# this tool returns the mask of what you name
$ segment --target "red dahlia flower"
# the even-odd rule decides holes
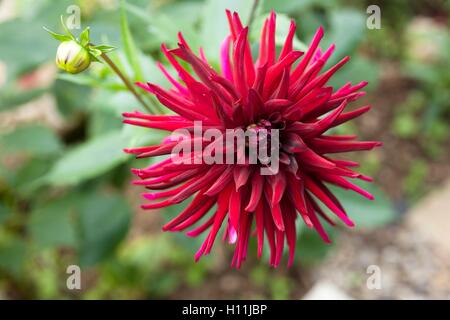
[[[324,33],[320,26],[306,52],[293,50],[293,39],[296,27],[292,21],[285,43],[278,56],[275,43],[276,16],[272,11],[262,30],[258,57],[254,60],[248,39],[248,27],[243,26],[238,14],[227,11],[231,34],[224,40],[221,51],[221,71],[213,70],[201,49],[199,57],[194,54],[180,33],[177,49],[169,50],[162,44],[162,51],[176,70],[181,81],[176,80],[159,64],[161,70],[173,85],[171,91],[150,83],[139,85],[156,96],[160,102],[178,115],[149,115],[138,112],[126,113],[124,123],[170,131],[184,128],[192,133],[195,121],[202,121],[202,130],[214,128],[225,134],[226,129],[244,128],[261,129],[279,129],[279,170],[273,175],[262,175],[259,169],[268,165],[261,162],[236,164],[175,163],[170,158],[144,169],[132,169],[141,180],[134,182],[151,190],[164,190],[156,193],[143,193],[150,203],[141,206],[145,209],[155,209],[179,203],[191,197],[191,201],[179,215],[162,228],[166,231],[181,231],[198,224],[186,234],[194,237],[206,232],[204,243],[195,256],[196,261],[203,255],[209,254],[220,228],[225,225],[223,238],[236,245],[232,265],[239,268],[246,257],[250,234],[256,235],[259,258],[262,253],[265,234],[270,250],[270,265],[279,266],[286,240],[289,251],[289,266],[293,262],[296,240],[295,222],[298,213],[308,227],[315,229],[325,242],[331,242],[321,223],[321,219],[334,226],[334,222],[319,205],[319,201],[348,226],[354,225],[338,200],[329,190],[326,183],[352,190],[370,199],[371,195],[348,180],[353,178],[371,181],[371,179],[349,168],[357,166],[355,162],[330,158],[330,154],[372,149],[381,143],[355,141],[355,136],[325,134],[328,130],[361,115],[369,110],[369,106],[361,107],[353,111],[343,112],[348,103],[364,95],[360,90],[367,82],[354,85],[349,83],[336,90],[326,85],[331,76],[348,61],[348,56],[326,71],[321,71],[335,48],[332,44],[324,53],[320,50],[319,43]],[[170,154],[177,142],[171,136],[159,145],[124,150],[141,158]],[[185,155],[192,159],[202,153],[211,142],[201,138],[200,149]],[[189,64],[195,75],[182,66],[180,59]],[[192,135],[184,138],[193,143],[196,138]]]

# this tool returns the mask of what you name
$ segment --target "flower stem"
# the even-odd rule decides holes
[[[259,2],[259,0],[253,0],[253,2],[250,14],[247,25],[248,25],[249,30],[250,28],[252,23],[255,17],[256,10],[258,6]]]
[[[130,81],[120,70],[112,60],[104,53],[102,53],[101,56],[103,59],[119,77],[125,85],[135,97],[144,108],[145,110],[151,114],[155,114],[154,113],[152,109],[143,99],[139,93],[137,92],[135,87]]]

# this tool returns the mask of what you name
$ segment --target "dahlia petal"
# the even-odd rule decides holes
[[[174,227],[181,223],[191,216],[199,209],[203,206],[204,206],[204,201],[208,199],[207,198],[201,191],[199,193],[194,196],[192,202],[190,202],[186,208],[177,216],[163,226],[163,231],[167,231],[172,229]]]
[[[295,153],[304,152],[308,150],[307,146],[301,137],[297,134],[293,132],[289,132],[285,135],[288,141],[288,142],[283,145],[283,149],[289,153],[293,154]]]
[[[185,122],[188,124],[192,124],[192,121],[189,121],[184,118],[180,116],[174,115],[152,115],[143,113],[136,111],[134,112],[126,112],[122,113],[122,116],[126,118],[134,118],[152,121],[172,121]]]
[[[161,121],[156,122],[148,121],[143,121],[128,119],[123,120],[124,125],[125,124],[129,124],[137,126],[163,130],[168,131],[174,131],[178,129],[186,127],[187,123],[185,122],[171,121],[167,121],[163,123],[159,122]]]
[[[233,167],[229,166],[231,167],[226,168],[226,169],[221,175],[211,186],[205,193],[205,195],[212,196],[222,191],[225,185],[226,186],[227,185],[232,181],[233,177]]]
[[[222,43],[221,48],[221,67],[222,73],[227,80],[233,81],[232,67],[229,54],[231,42],[231,36],[227,36]]]
[[[244,58],[244,54],[247,43],[248,28],[244,28],[239,34],[236,42],[234,46],[233,55],[235,63],[233,67],[233,77],[235,80],[236,86],[242,98],[246,99],[248,92],[248,84],[246,79]]]
[[[231,222],[229,220],[227,229],[228,241],[231,245],[232,244],[236,243],[237,237],[237,233],[236,229],[232,226]]]
[[[295,81],[296,80],[302,75],[305,69],[309,63],[319,44],[324,35],[323,27],[321,26],[320,26],[314,35],[308,50],[307,51],[304,57],[297,67],[293,70],[292,77]]]
[[[247,80],[248,85],[250,86],[253,84],[255,77],[255,71],[250,45],[248,41],[246,41],[245,51],[244,54],[245,68],[245,72]],[[237,29],[238,33],[242,31],[244,28],[238,14],[235,11],[233,14],[233,18],[237,27]]]
[[[160,146],[145,146],[147,147],[133,148],[126,148],[122,150],[126,153],[135,154],[139,154],[145,152],[146,152],[154,150]]]
[[[279,203],[275,203],[277,204],[272,204],[272,217],[275,224],[277,230],[280,231],[284,231],[285,229],[282,212],[281,213],[281,208]]]
[[[267,91],[267,93],[270,99],[282,99],[287,98],[289,87],[290,77],[289,73],[288,68],[284,68],[282,73],[278,85],[274,91]]]
[[[240,268],[243,261],[246,257],[247,246],[249,237],[250,229],[251,226],[250,221],[252,217],[251,214],[244,214],[240,219],[239,233],[240,233],[238,238],[237,239],[237,245],[235,251],[236,256],[235,263],[236,268],[238,269]]]
[[[316,215],[312,206],[311,203],[313,201],[311,197],[307,194],[307,202],[308,214],[313,224],[315,229],[323,240],[323,241],[327,243],[331,243],[331,241],[327,233]]]
[[[252,182],[251,195],[248,203],[245,209],[246,211],[250,212],[254,212],[257,207],[258,203],[260,202],[264,187],[264,177],[260,175],[259,170],[256,170],[252,177]]]
[[[164,76],[168,79],[170,83],[175,86],[180,93],[186,96],[187,94],[188,96],[188,90],[172,77],[163,65],[159,62],[157,62],[157,65],[159,69],[163,72]]]
[[[294,259],[295,255],[296,241],[296,226],[295,222],[296,218],[296,214],[291,205],[289,204],[284,204],[283,208],[282,209],[286,214],[284,215],[286,223],[285,224],[286,241],[289,249],[288,267],[292,266]]]
[[[323,59],[320,59],[306,69],[303,75],[293,83],[294,78],[292,78],[291,85],[289,89],[289,96],[292,100],[297,101],[301,99],[305,95],[299,96],[302,91],[308,94],[314,90],[312,90],[309,92],[303,91],[306,85],[314,80],[319,72],[321,71],[325,64],[325,62]],[[316,89],[321,88],[318,85]]]
[[[196,237],[198,236],[211,226],[213,224],[215,217],[214,215],[210,217],[206,222],[192,230],[186,233],[187,236],[192,237]]]
[[[332,141],[324,139],[316,138],[310,141],[310,143],[315,150],[320,154],[349,152],[353,151],[370,150],[377,146],[381,146],[381,142],[365,141]]]
[[[322,210],[322,209],[317,203],[315,200],[310,197],[309,200],[310,203],[315,212],[326,221],[329,225],[334,226],[337,224]]]
[[[271,202],[272,204],[279,203],[281,200],[284,194],[286,187],[286,178],[283,173],[280,172],[279,174],[272,176],[268,176],[272,190],[272,195]]]
[[[267,62],[269,66],[273,65],[275,63],[276,55],[275,37],[276,25],[276,15],[274,11],[272,10],[269,17],[268,25],[268,29],[267,50]]]
[[[325,117],[322,119],[316,122],[312,125],[312,129],[307,132],[304,132],[302,136],[306,139],[321,135],[323,133],[329,129],[347,105],[347,101],[344,101],[340,106],[331,112]]]
[[[283,255],[284,245],[284,240],[285,236],[284,232],[277,229],[276,231],[275,229],[276,237],[276,254],[274,263],[274,267],[278,267],[281,261],[282,255]]]
[[[230,30],[233,41],[235,41],[237,37],[237,31],[236,31],[234,22],[233,17],[230,10],[226,9],[226,14]]]
[[[284,44],[279,57],[279,60],[281,60],[293,50],[293,40],[295,33],[296,29],[296,25],[294,21],[292,20],[291,19],[288,34]]]
[[[341,160],[333,159],[333,162],[337,164],[338,166],[353,167],[359,167],[359,163],[357,162],[345,160]]]
[[[257,61],[257,67],[259,68],[263,65],[267,65],[267,42],[266,40],[267,38],[268,20],[267,18],[264,22],[261,34],[260,40],[259,53],[259,57]]]
[[[293,204],[307,226],[307,227],[311,228],[313,225],[309,216],[305,198],[303,182],[297,180],[290,175],[288,175],[288,196],[293,200]]]
[[[230,184],[223,193],[219,195],[218,200],[218,208],[215,214],[215,219],[213,225],[209,234],[208,241],[205,252],[209,253],[213,245],[218,232],[222,224],[226,214],[228,211],[228,203],[230,198],[231,192],[234,190]]]
[[[256,76],[255,81],[252,87],[257,93],[261,95],[263,94],[263,90],[265,79],[267,72],[268,67],[267,63],[262,64],[264,65],[259,66],[256,72]]]
[[[358,84],[352,87],[351,84],[352,83],[349,83],[345,85],[341,88],[336,91],[332,96],[331,99],[335,99],[344,97],[359,90],[364,87],[368,85],[368,83],[367,81],[363,81]]]
[[[209,238],[209,233],[205,240],[202,244],[200,248],[197,252],[194,257],[195,262],[198,262],[201,256],[203,255],[207,245],[207,243],[210,237]]]
[[[154,193],[143,193],[142,196],[146,199],[151,201],[172,196],[179,192],[183,186],[180,187],[166,191]]]
[[[252,168],[248,166],[236,166],[235,165],[233,174],[236,187],[236,191],[243,186],[246,185],[249,178],[252,173]]]
[[[204,63],[210,65],[207,59],[204,49],[201,46],[199,49],[199,53],[201,58]]]
[[[312,166],[310,167],[315,167],[327,169],[332,169],[336,168],[336,166],[333,162],[329,161],[315,152],[311,149],[308,148],[306,151],[302,151],[300,157],[297,157],[297,161],[302,164]]]
[[[321,87],[330,79],[332,75],[340,69],[350,58],[351,57],[347,56],[340,61],[335,65],[332,67],[327,71],[307,84],[299,93],[299,94],[295,97],[299,99],[315,88],[317,87]]]
[[[239,94],[234,86],[234,84],[230,81],[223,77],[217,76],[218,75],[213,75],[211,78],[212,81],[216,82],[222,86],[226,91],[227,93],[231,98],[234,104],[239,98]]]
[[[186,199],[199,190],[204,187],[210,185],[211,181],[218,177],[225,169],[224,167],[217,166],[211,168],[205,175],[186,187],[183,191],[169,199],[175,203],[178,203]]]
[[[349,190],[349,189],[354,191],[360,194],[370,200],[374,200],[374,196],[368,192],[364,190],[358,186],[348,181],[341,177],[334,175],[325,174],[321,174],[321,177],[326,181],[341,187],[344,189]]]
[[[276,85],[275,80],[280,77],[282,73],[286,68],[289,69],[304,53],[300,51],[291,51],[282,59],[267,70],[267,75],[265,79],[264,87],[269,91],[271,91],[270,88],[272,88]]]
[[[348,112],[341,114],[335,119],[333,123],[333,127],[334,127],[358,117],[363,114],[370,110],[371,106],[365,106],[363,107],[362,107],[353,111]]]
[[[351,227],[355,225],[354,224],[346,215],[344,211],[343,211],[319,188],[312,179],[306,177],[305,181],[305,185],[308,190],[313,194],[323,203],[334,213],[346,224]]]
[[[169,229],[171,230],[169,231],[181,231],[191,226],[196,223],[208,213],[210,209],[214,206],[216,199],[214,198],[209,198],[206,202],[201,205],[195,212],[195,213],[185,219],[185,220]],[[192,236],[193,236],[194,233],[199,232],[197,235],[203,232],[208,226],[207,227],[208,220],[207,223],[203,224],[197,230],[197,228],[187,233],[187,235]]]
[[[241,213],[241,194],[239,191],[233,190],[231,193],[230,197],[229,208],[230,220],[234,228],[238,229],[239,225],[239,221]]]
[[[170,51],[172,53],[189,63],[203,83],[206,85],[225,102],[230,103],[229,97],[223,93],[220,89],[217,84],[210,79],[217,74],[210,66],[205,64],[202,60],[196,57],[191,51],[181,44],[179,44],[179,47]],[[194,82],[192,80],[188,82]]]
[[[180,78],[184,81],[195,81],[195,80],[179,63],[168,50],[165,44],[161,44],[161,49],[168,60],[177,71]]]
[[[264,240],[264,211],[262,203],[258,203],[255,213],[256,226],[257,236],[257,248],[258,246],[257,253],[259,259],[262,256]]]
[[[254,89],[249,89],[248,101],[248,105],[247,112],[249,120],[254,121],[256,120],[256,116],[260,114],[261,110],[262,103],[262,99],[258,92]]]
[[[272,217],[268,214],[267,210],[271,210],[266,207],[265,206],[264,213],[264,224],[267,240],[269,244],[270,252],[270,266],[274,266],[275,262],[276,252],[275,240],[274,223]]]
[[[322,139],[329,140],[340,141],[344,141],[353,140],[357,138],[357,136],[355,135],[321,135],[320,138]]]

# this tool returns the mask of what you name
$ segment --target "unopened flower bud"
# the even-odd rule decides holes
[[[59,68],[63,70],[72,74],[76,74],[81,72],[88,68],[91,62],[91,59],[88,51],[82,46],[74,40],[70,40],[68,41],[63,41],[59,46],[57,52],[56,59],[56,63]]]

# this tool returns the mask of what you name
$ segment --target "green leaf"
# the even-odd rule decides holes
[[[402,113],[395,116],[393,123],[393,132],[401,138],[411,138],[419,134],[420,126],[419,120],[413,115],[408,113]]]
[[[0,243],[0,268],[8,272],[14,276],[18,278],[23,270],[26,254],[27,248],[26,243],[22,240],[18,238],[13,238],[4,243]]]
[[[6,221],[11,214],[11,211],[7,206],[0,202],[0,224],[1,224]]]
[[[229,29],[225,10],[227,9],[238,12],[242,20],[243,24],[246,24],[250,13],[253,1],[231,0],[227,1],[219,0],[207,0],[204,8],[203,17],[203,23],[201,33],[203,48],[208,59],[218,65],[218,54],[220,51],[220,47],[221,43],[229,33]]]
[[[66,35],[56,33],[52,31],[45,27],[43,27],[44,30],[49,33],[52,37],[61,42],[67,41],[71,40],[71,37]]]
[[[128,12],[148,24],[148,31],[138,38],[139,34],[134,34],[136,39],[140,39],[140,43],[146,44],[145,48],[159,50],[161,43],[165,43],[171,47],[177,45],[177,32],[182,31],[192,50],[197,51],[201,44],[198,35],[198,27],[202,14],[203,2],[176,2],[162,7],[157,10],[152,10],[150,14],[137,7],[132,7],[127,3]],[[150,31],[151,36],[147,35]]]
[[[106,195],[93,193],[83,203],[80,213],[81,245],[80,248],[80,263],[83,265],[92,265],[111,255],[117,246],[126,235],[130,224],[131,214],[129,206],[123,198],[118,194],[110,194]]]
[[[105,173],[126,160],[128,157],[122,150],[126,145],[126,141],[121,131],[115,131],[95,138],[84,143],[65,153],[63,157],[58,160],[44,180],[53,185],[73,185]]]
[[[110,131],[102,135],[85,142],[65,153],[63,157],[58,160],[47,175],[38,182],[43,184],[48,183],[56,186],[69,185],[75,185],[92,178],[97,177],[109,171],[131,157],[122,150],[135,146],[146,145],[159,142],[162,136],[162,132],[131,126],[127,126],[120,130]]]
[[[336,43],[336,49],[331,58],[329,63],[334,64],[345,56],[351,53],[355,50],[363,39],[367,28],[365,22],[365,16],[362,11],[354,9],[342,9],[331,11],[330,18],[330,26],[329,31],[326,32],[325,38],[321,46],[328,47],[325,43]]]
[[[40,179],[44,175],[48,172],[52,165],[52,161],[48,161],[51,159],[45,158],[40,158],[34,157],[28,160],[25,164],[18,169],[12,177],[10,183],[16,194],[24,198],[36,196],[36,191],[34,183]]]
[[[399,217],[392,203],[378,187],[372,183],[368,183],[354,182],[375,196],[375,200],[371,201],[352,191],[348,191],[335,187],[329,187],[338,198],[341,201],[349,216],[355,223],[357,229],[371,229],[384,226],[392,222]]]
[[[107,90],[120,91],[124,91],[128,89],[123,84],[93,77],[91,74],[80,74],[74,75],[66,73],[58,73],[58,79],[80,85],[97,88],[102,88]]]
[[[42,156],[42,157],[56,154],[62,151],[62,145],[59,139],[51,129],[40,125],[33,125],[29,126],[20,127],[14,131],[8,134],[0,136],[0,147],[4,152],[13,153],[23,153],[35,156]]]
[[[278,13],[295,13],[299,11],[304,9],[313,4],[317,4],[317,0],[297,0],[293,1],[279,0],[263,0],[262,3],[262,8],[264,12],[269,12],[270,10],[274,10]]]
[[[329,82],[330,85],[336,87],[340,87],[344,85],[350,81],[354,84],[364,81],[368,81],[370,83],[363,89],[368,91],[373,90],[377,87],[379,78],[379,70],[378,63],[363,57],[356,56],[351,59],[335,74],[331,78]]]
[[[133,70],[134,74],[134,79],[140,81],[144,80],[139,60],[139,51],[135,44],[134,40],[129,28],[125,6],[125,0],[121,0],[121,30],[122,40],[124,45],[124,49],[127,59]]]
[[[49,37],[47,33],[42,30],[42,26],[39,22],[31,20],[29,21],[24,21],[20,19],[15,19],[1,23],[0,43],[8,45],[2,45],[0,52],[0,60],[4,62],[7,66],[8,78],[13,79],[20,74],[32,70],[44,62],[49,60],[54,57],[56,48],[54,40]]]
[[[97,58],[102,55],[102,51],[98,49],[92,47],[91,46],[88,50],[91,55],[96,58]]]
[[[314,229],[310,229],[303,225],[300,228],[298,239],[297,238],[298,253],[296,256],[297,263],[304,265],[313,265],[318,263],[326,257],[329,252],[334,246],[335,241],[330,244],[324,242],[322,239]],[[333,239],[333,234],[337,231],[324,224],[324,227],[329,236]]]
[[[55,200],[49,203],[39,207],[33,211],[28,222],[28,230],[32,239],[34,244],[42,248],[58,246],[62,246],[73,247],[77,244],[76,239],[75,226],[72,215],[75,202],[78,198],[68,196],[63,198]]]
[[[106,45],[100,45],[96,46],[94,46],[90,47],[98,50],[99,50],[104,53],[106,53],[110,52],[117,49],[115,48],[117,47]]]
[[[20,106],[33,100],[39,97],[48,91],[48,89],[36,89],[25,91],[19,89],[12,85],[8,85],[0,90],[0,110],[5,110]]]
[[[80,35],[80,42],[83,47],[84,47],[89,44],[90,40],[90,28],[88,27],[86,27],[82,32]]]
[[[89,98],[92,91],[91,87],[83,84],[81,80],[86,74],[71,75],[66,77],[61,75],[64,73],[61,73],[60,76],[63,80],[74,79],[71,83],[57,79],[54,84],[53,89],[53,93],[55,96],[58,105],[58,109],[64,117],[71,119],[71,116],[79,115],[79,113],[85,111],[89,102],[89,100],[79,98],[82,97]],[[80,82],[75,81],[76,78],[80,78]],[[84,85],[78,85],[73,84],[75,83]]]
[[[70,39],[76,41],[76,37],[72,34],[65,24],[64,19],[64,18],[61,14],[60,18],[61,24],[65,32]]]
[[[45,25],[50,29],[58,31],[60,27],[58,20],[61,14],[65,12],[68,6],[75,2],[72,0],[65,0],[53,1],[44,0],[40,1],[14,1],[15,6],[17,2],[17,12],[20,16],[11,20],[5,21],[0,24],[0,41],[1,45],[0,54],[0,58],[7,66],[8,80],[14,80],[17,75],[28,72],[41,65],[42,63],[53,59],[56,51],[57,43],[41,27]]]

